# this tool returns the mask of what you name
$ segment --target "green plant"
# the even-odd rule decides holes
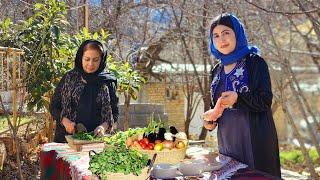
[[[134,149],[127,149],[126,147],[122,146],[110,146],[112,147],[105,148],[101,153],[95,154],[95,155],[91,157],[89,164],[89,169],[92,173],[97,175],[102,179],[106,179],[107,177],[107,173],[122,173],[126,175],[131,173],[135,175],[140,175],[142,171],[142,169],[146,167],[148,162],[148,156],[145,154],[143,154],[138,151]]]
[[[145,128],[136,128],[132,129],[130,128],[126,131],[120,131],[113,135],[113,136],[105,138],[104,140],[106,144],[107,144],[115,146],[121,146],[126,147],[126,141],[128,137],[131,137],[136,134],[143,134],[145,132]]]
[[[129,127],[129,110],[130,102],[131,98],[135,100],[137,99],[138,92],[139,92],[143,84],[147,81],[141,76],[139,72],[135,70],[130,66],[129,62],[121,62],[109,61],[109,70],[117,77],[118,81],[118,92],[122,93],[124,96],[125,101],[124,104],[125,108],[124,113],[124,128],[126,131]]]
[[[163,123],[159,117],[159,120],[156,120],[154,116],[154,115],[153,113],[151,117],[150,115],[150,118],[148,124],[146,128],[145,133],[146,136],[152,133],[158,133],[160,128],[164,128],[168,129],[168,127],[165,127],[164,121]]]
[[[109,35],[103,29],[99,32],[91,33],[85,28],[73,36],[67,33],[70,26],[66,18],[67,10],[64,2],[53,0],[44,0],[43,3],[36,3],[33,9],[34,14],[21,24],[14,24],[7,18],[0,24],[0,40],[4,46],[20,48],[25,51],[25,55],[23,58],[26,63],[27,67],[24,80],[26,83],[28,94],[28,108],[32,110],[35,106],[38,110],[42,108],[48,108],[49,100],[53,92],[54,88],[64,74],[73,68],[75,53],[81,43],[87,39],[98,39],[105,43]]]
[[[87,132],[83,132],[81,133],[77,133],[73,135],[72,136],[73,139],[82,140],[94,140],[96,139],[93,132],[85,133]]]
[[[118,81],[118,90],[120,93],[124,93],[129,95],[133,100],[137,99],[137,95],[141,88],[144,83],[146,83],[146,80],[141,76],[139,72],[135,70],[130,66],[129,62],[117,62],[110,60],[109,61],[109,70],[117,77]]]
[[[292,150],[290,151],[281,151],[280,154],[280,161],[281,165],[285,165],[286,163],[293,164],[300,164],[304,163],[304,157],[301,151],[299,150]],[[314,163],[316,163],[319,158],[319,156],[314,148],[313,148],[309,150],[309,155]]]

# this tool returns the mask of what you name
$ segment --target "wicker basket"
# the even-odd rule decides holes
[[[145,180],[149,178],[150,174],[151,173],[147,173],[148,169],[148,167],[147,167],[143,169],[141,174],[138,176],[137,176],[133,174],[124,175],[123,173],[108,173],[107,178],[107,180]]]
[[[179,149],[175,148],[170,150],[171,149],[163,149],[162,151],[148,150],[139,149],[137,150],[143,153],[145,153],[148,155],[149,159],[153,159],[152,158],[155,153],[157,153],[157,155],[154,163],[167,163],[174,164],[179,162],[184,159],[186,154],[187,146],[185,148]]]

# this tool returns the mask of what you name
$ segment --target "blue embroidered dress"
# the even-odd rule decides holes
[[[224,111],[218,122],[218,139],[219,153],[232,157],[248,165],[253,168],[254,163],[252,151],[252,148],[250,132],[249,116],[249,112],[241,109],[228,108],[224,110]],[[222,67],[214,79],[211,86],[211,93],[215,103],[220,96],[223,91],[249,92],[248,83],[248,73],[244,61],[239,61],[233,70],[226,75]]]

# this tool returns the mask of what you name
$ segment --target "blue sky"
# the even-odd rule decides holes
[[[89,0],[89,3],[95,5],[101,5],[101,0]]]

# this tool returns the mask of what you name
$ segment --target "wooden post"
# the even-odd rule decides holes
[[[17,68],[16,63],[17,63],[16,61],[17,55],[15,51],[13,51],[12,62],[12,106],[13,120],[13,124],[14,128],[16,128],[17,116],[17,89],[16,74],[17,76],[16,72]]]
[[[89,12],[88,1],[86,0],[84,0],[84,28],[85,26],[88,30],[89,28],[89,22],[88,24],[89,16]]]

